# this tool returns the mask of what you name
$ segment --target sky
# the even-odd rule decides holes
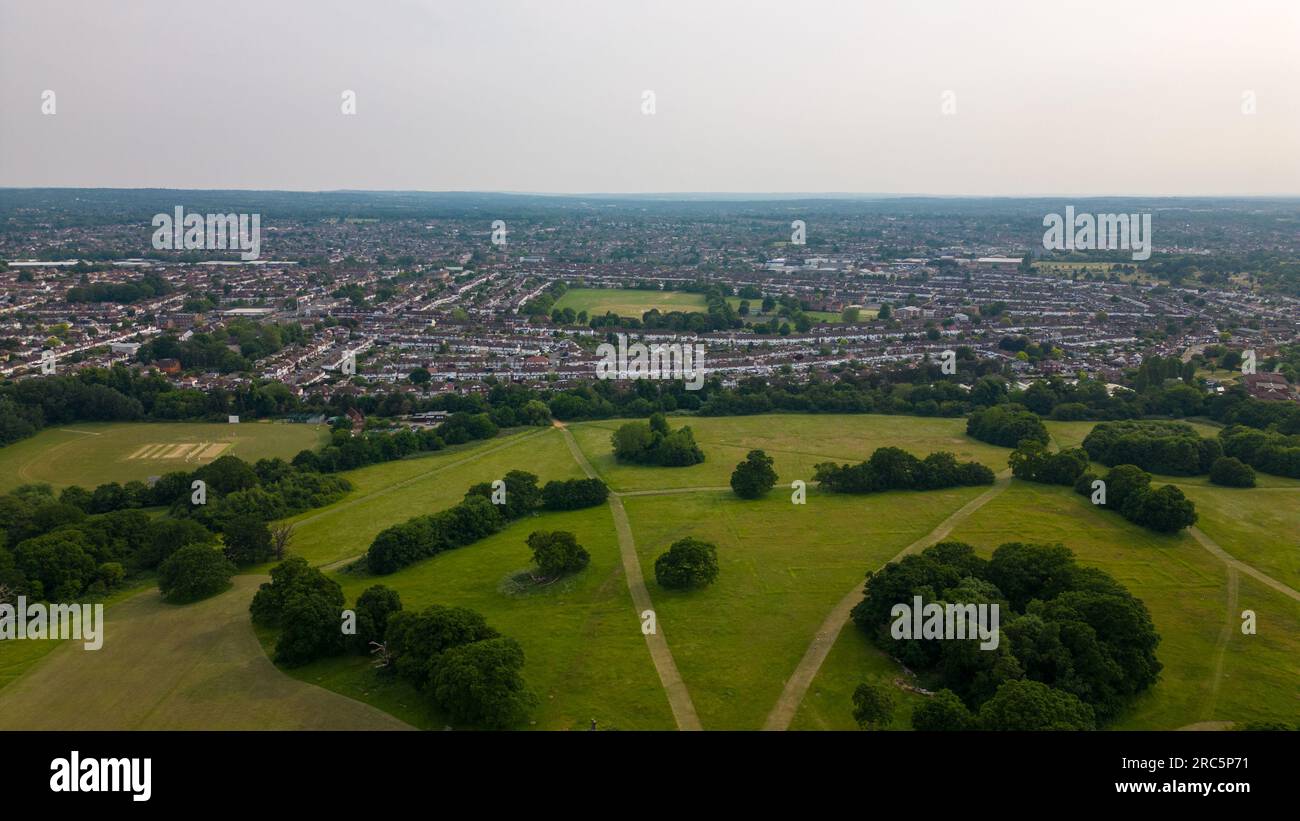
[[[1126,0],[966,0],[545,0],[269,0],[206,2],[167,0],[0,0],[0,186],[334,189],[588,193],[677,192],[844,192],[953,195],[1300,195],[1300,3],[1295,0]],[[346,91],[355,94],[355,113],[344,113]]]

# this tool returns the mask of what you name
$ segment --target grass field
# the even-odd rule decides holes
[[[1229,612],[1229,575],[1225,566],[1187,535],[1165,536],[1147,532],[1110,513],[1097,510],[1069,489],[1015,482],[1007,492],[986,505],[950,536],[970,543],[986,556],[998,545],[1012,540],[1060,542],[1071,548],[1083,564],[1104,568],[1144,601],[1163,640],[1156,654],[1165,666],[1159,683],[1116,722],[1116,729],[1172,729],[1204,721],[1242,721],[1271,718],[1293,720],[1300,710],[1295,683],[1300,667],[1300,631],[1295,630],[1300,606],[1243,575],[1239,580],[1239,605]],[[830,693],[851,692],[858,669],[827,665],[814,683],[814,689]],[[1273,623],[1271,629],[1256,636],[1241,635],[1239,611],[1253,605]],[[860,635],[850,626],[842,633],[831,657],[872,653]],[[802,721],[816,721],[828,711],[807,704]],[[834,714],[829,721],[846,719]]]
[[[791,505],[789,481],[812,478],[813,464],[860,461],[881,445],[899,446],[919,455],[942,449],[1004,471],[1010,451],[965,437],[965,420],[890,416],[783,415],[669,419],[673,428],[689,423],[708,460],[687,469],[615,464],[608,437],[625,419],[572,424],[568,430],[595,471],[621,494],[658,623],[701,724],[707,729],[759,729],[830,611],[864,576],[986,491],[981,488],[843,496],[808,489],[807,505]],[[672,729],[676,723],[637,618],[610,507],[530,516],[489,538],[378,578],[345,572],[346,561],[363,553],[379,529],[458,502],[467,487],[523,468],[546,480],[584,475],[558,428],[510,430],[497,438],[345,473],[355,488],[339,503],[296,517],[292,550],[338,579],[351,603],[364,588],[380,582],[397,590],[410,610],[436,603],[471,607],[526,650],[525,679],[539,698],[527,729],[582,729],[594,718],[603,729]],[[252,576],[242,576],[235,591],[188,608],[165,607],[152,590],[126,597],[110,609],[110,633],[124,649],[77,655],[70,646],[32,651],[22,641],[0,649],[0,726],[28,726],[37,719],[3,719],[24,710],[49,726],[227,727],[265,720],[278,727],[373,721],[378,709],[411,726],[440,729],[450,723],[408,684],[378,676],[366,657],[341,657],[278,673],[267,657],[275,635],[251,629],[246,612]],[[1300,604],[1221,561],[1187,534],[1161,536],[1139,528],[1066,489],[1015,481],[957,524],[950,537],[974,543],[985,555],[1007,540],[1063,542],[1086,564],[1104,568],[1146,603],[1161,634],[1162,681],[1119,719],[1118,729],[1171,729],[1205,721],[1294,720],[1300,713]],[[1218,488],[1201,477],[1156,477],[1178,483],[1199,506],[1202,530],[1232,556],[1295,588],[1300,582],[1296,534],[1300,529],[1300,482],[1260,475],[1261,487],[1249,490]],[[794,714],[793,729],[851,729],[851,692],[862,680],[894,682],[905,677],[900,667],[850,626],[843,630]],[[571,529],[592,556],[587,569],[550,587],[523,589],[516,580],[530,565],[525,539],[533,529]],[[664,591],[654,582],[653,561],[672,541],[691,535],[717,543],[721,572],[715,585],[688,593]],[[755,447],[773,455],[780,482],[760,501],[740,501],[725,488],[734,465]],[[93,679],[123,683],[87,697],[90,706],[74,715],[53,702],[66,680],[78,694]],[[1057,446],[1078,445],[1093,423],[1048,422]],[[894,728],[905,729],[919,696],[897,688]],[[1241,609],[1259,613],[1259,635],[1245,637],[1238,630]],[[132,440],[110,449],[128,456],[153,440]],[[85,434],[47,445],[75,450]],[[145,629],[165,635],[156,648],[143,639]],[[331,707],[304,694],[337,699]],[[289,427],[242,425],[240,431]],[[270,447],[263,439],[240,447]]]
[[[707,304],[704,295],[696,293],[626,289],[575,288],[567,291],[555,304],[555,308],[570,308],[576,312],[586,311],[589,316],[603,315],[611,311],[620,316],[639,318],[646,312],[656,308],[664,314],[672,311],[695,312],[706,312]],[[816,322],[837,323],[842,320],[839,313],[819,311],[810,311],[806,314]],[[748,318],[752,321],[767,321],[770,316],[760,313],[762,299],[750,299],[751,314]],[[734,308],[739,308],[741,297],[728,297],[728,303]],[[874,316],[874,312],[863,310],[862,319]]]
[[[883,564],[983,489],[965,488],[922,493],[895,492],[858,497],[810,492],[806,505],[792,505],[789,493],[776,491],[762,501],[742,501],[729,492],[632,497],[625,500],[642,567],[658,616],[705,729],[760,729],[827,612],[870,570]],[[701,591],[682,592],[663,590],[654,581],[654,561],[673,541],[690,536],[713,542],[718,548],[720,571],[717,582]]]
[[[26,483],[47,483],[58,488],[75,483],[90,488],[103,483],[142,480],[169,472],[193,470],[222,455],[235,455],[247,461],[275,457],[290,459],[303,449],[314,449],[328,439],[328,429],[302,424],[253,422],[237,424],[188,423],[87,423],[47,429],[30,438],[0,448],[0,493]]]
[[[896,446],[922,456],[937,450],[951,450],[959,460],[978,460],[997,471],[1006,468],[1009,450],[973,440],[964,434],[966,420],[876,415],[814,415],[794,414],[744,417],[670,417],[670,427],[690,426],[700,447],[706,452],[706,462],[690,467],[664,469],[616,463],[609,438],[616,429],[630,420],[608,420],[570,425],[571,430],[598,474],[616,491],[694,487],[727,486],[732,471],[751,449],[762,449],[773,458],[783,488],[796,478],[811,482],[814,464],[825,461],[854,462],[868,458],[877,447]]]
[[[672,311],[706,311],[706,301],[703,294],[678,292],[626,289],[603,289],[575,288],[568,290],[553,306],[560,309],[570,308],[577,312],[586,311],[589,316],[601,316],[611,311],[620,316],[640,318],[643,313],[656,308],[664,313]]]
[[[15,641],[14,645],[39,644],[55,648],[21,677],[0,691],[0,730],[225,729],[401,729],[407,726],[378,709],[302,683],[280,673],[262,651],[248,618],[248,604],[258,584],[266,580],[263,576],[238,576],[231,591],[185,607],[165,604],[155,590],[147,590],[106,608],[103,648],[86,652],[79,642]]]

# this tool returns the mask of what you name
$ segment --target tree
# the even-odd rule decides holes
[[[250,605],[250,612],[255,623],[267,626],[280,626],[286,604],[292,594],[299,591],[306,590],[330,602],[335,611],[341,610],[345,599],[338,583],[327,577],[318,569],[309,565],[305,558],[295,555],[272,568],[270,572],[271,581],[260,586]]]
[[[672,544],[668,551],[658,557],[655,563],[655,573],[658,584],[667,589],[688,589],[706,586],[715,580],[719,571],[716,548],[713,544],[691,538],[684,538]]]
[[[385,636],[388,651],[393,661],[392,667],[398,675],[410,681],[418,688],[422,688],[433,679],[444,653],[455,647],[496,638],[501,635],[488,625],[482,615],[466,608],[433,605],[420,612],[402,610],[390,615]]]
[[[756,499],[766,494],[776,483],[777,475],[773,467],[774,460],[761,450],[751,450],[744,461],[738,464],[731,477],[730,483],[733,490],[740,497],[746,499]]]
[[[270,529],[271,543],[271,548],[274,558],[278,561],[282,561],[292,540],[294,529],[292,524],[280,524]]]
[[[300,666],[320,658],[341,652],[343,645],[343,635],[341,629],[341,608],[330,597],[310,588],[300,588],[288,592],[280,618],[282,630],[276,645],[274,661],[287,666]]]
[[[383,643],[390,615],[401,610],[402,606],[399,592],[380,584],[367,588],[358,598],[354,609],[356,614],[356,633],[349,638],[354,651],[363,654],[371,652],[371,642]]]
[[[159,565],[180,548],[190,545],[216,546],[216,536],[201,524],[193,519],[181,519],[165,517],[150,521],[145,542],[134,558],[140,567],[151,568]]]
[[[521,673],[524,662],[524,651],[514,639],[499,637],[471,643],[447,650],[432,681],[434,702],[454,720],[495,728],[506,728],[515,726],[524,720],[535,700],[526,688]]]
[[[230,586],[230,578],[235,572],[236,568],[220,551],[205,543],[192,543],[176,549],[159,567],[159,589],[164,598],[175,603],[193,602],[220,593]]]
[[[912,729],[923,731],[959,731],[976,729],[976,721],[975,717],[957,695],[950,690],[944,689],[917,705],[912,714]]]
[[[573,533],[564,531],[535,531],[528,536],[527,543],[533,554],[533,560],[545,578],[554,578],[564,574],[578,571],[587,566],[590,559],[589,553],[578,544]]]
[[[1014,680],[1002,683],[994,696],[982,705],[979,714],[979,724],[986,730],[1037,731],[1042,730],[1095,730],[1095,721],[1093,709],[1073,695],[1033,680]]]
[[[256,486],[259,482],[256,472],[247,463],[235,456],[227,455],[218,458],[212,462],[198,469],[195,473],[195,478],[202,480],[207,484],[209,491],[224,495]]]
[[[16,567],[28,579],[29,593],[33,598],[42,598],[58,602],[70,601],[80,594],[85,587],[93,582],[97,566],[89,551],[89,545],[82,533],[74,530],[64,530],[24,540],[16,545],[13,554]]]
[[[237,565],[249,565],[268,560],[272,554],[272,535],[265,522],[258,519],[238,517],[227,522],[222,533],[227,557]]]
[[[890,723],[893,717],[894,705],[893,696],[885,684],[863,682],[856,687],[852,695],[853,707],[853,717],[861,729],[882,729]]]
[[[1193,502],[1186,498],[1182,490],[1173,485],[1165,485],[1160,488],[1130,497],[1121,510],[1124,516],[1139,525],[1164,533],[1173,533],[1196,523],[1197,516]]]
[[[1255,472],[1249,465],[1234,457],[1220,457],[1212,464],[1210,472],[1210,481],[1215,484],[1230,487],[1249,488],[1255,486],[1256,482]]]

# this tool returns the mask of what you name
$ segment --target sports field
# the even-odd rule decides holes
[[[586,311],[589,316],[603,315],[611,311],[620,316],[640,318],[645,312],[656,308],[664,313],[672,311],[703,312],[708,308],[703,294],[629,289],[601,289],[575,288],[568,291],[554,304],[557,309],[571,308],[576,312]],[[841,321],[841,314],[830,312],[810,311],[806,314],[816,322],[836,323]],[[760,313],[762,299],[750,299],[750,321],[767,321],[771,315]],[[726,301],[734,308],[739,308],[742,298],[733,296]],[[861,315],[863,319],[873,316],[874,312],[864,310]]]
[[[222,455],[231,454],[250,462],[271,457],[290,459],[303,449],[314,449],[328,439],[328,428],[302,424],[249,422],[234,424],[192,423],[86,423],[46,429],[30,438],[0,448],[0,493],[25,483],[47,483],[57,488],[72,484],[90,488],[103,483],[142,480],[174,471],[191,471]]]
[[[965,419],[785,414],[726,418],[672,417],[671,426],[690,425],[708,460],[689,469],[616,465],[608,437],[624,419],[513,431],[491,440],[349,472],[354,488],[340,503],[298,516],[292,550],[338,579],[350,601],[377,581],[398,590],[409,609],[434,603],[470,606],[526,650],[525,678],[539,700],[525,729],[617,728],[621,729],[851,728],[850,693],[864,679],[897,687],[896,729],[907,729],[912,706],[924,697],[907,690],[908,674],[845,622],[844,605],[856,602],[865,573],[906,550],[946,537],[968,540],[986,554],[1004,541],[1060,541],[1073,549],[1083,563],[1104,568],[1146,602],[1161,636],[1162,679],[1115,724],[1123,729],[1172,729],[1198,723],[1295,718],[1300,665],[1300,600],[1295,538],[1300,482],[1261,476],[1261,487],[1250,490],[1218,488],[1199,477],[1176,479],[1199,505],[1201,535],[1159,536],[1095,507],[1069,489],[1006,479],[1008,451],[964,436]],[[382,578],[344,570],[383,527],[454,504],[471,484],[500,477],[513,468],[549,479],[581,477],[589,468],[616,492],[609,505],[576,512],[536,514],[481,542],[439,555]],[[810,478],[820,461],[857,462],[887,444],[921,455],[945,449],[1004,473],[994,487],[840,497],[809,487],[806,505],[791,504],[789,481]],[[379,678],[365,657],[340,657],[279,674],[362,701],[416,727],[441,728],[449,723],[406,683]],[[571,529],[592,555],[590,567],[552,587],[523,593],[511,580],[530,565],[525,537],[534,529]],[[654,582],[653,561],[673,540],[692,535],[718,544],[721,574],[709,588],[687,593],[664,591]],[[780,482],[763,501],[741,501],[726,487],[731,470],[754,447],[773,456]],[[1057,446],[1077,445],[1093,423],[1047,423]],[[210,706],[176,702],[166,726],[195,726]],[[639,595],[655,611],[658,629],[654,637],[641,634]],[[1239,613],[1248,608],[1259,613],[1259,635],[1241,635]],[[22,684],[58,655],[51,653],[10,686]],[[288,713],[279,720],[310,726],[311,716]],[[180,644],[179,659],[199,644]],[[163,663],[145,654],[141,666]],[[262,631],[264,649],[274,637]]]
[[[577,312],[586,311],[589,316],[601,316],[611,311],[620,316],[640,318],[643,313],[656,308],[665,313],[672,311],[695,311],[702,312],[706,310],[706,301],[703,294],[630,289],[599,289],[575,288],[567,291],[555,304],[556,309],[570,308]]]

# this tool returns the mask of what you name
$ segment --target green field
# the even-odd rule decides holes
[[[349,601],[379,581],[399,591],[407,609],[438,603],[471,607],[526,650],[525,678],[539,699],[526,729],[580,729],[595,718],[603,729],[670,729],[678,725],[638,620],[610,505],[577,512],[536,514],[481,542],[439,555],[385,577],[367,577],[344,569],[384,527],[452,505],[471,486],[522,468],[546,480],[585,475],[566,438],[622,498],[634,543],[624,544],[644,577],[661,633],[695,714],[705,729],[760,729],[779,702],[789,707],[792,729],[851,729],[850,694],[863,679],[901,685],[909,676],[850,625],[841,631],[801,699],[782,694],[830,612],[859,586],[865,573],[930,535],[940,523],[985,553],[1012,540],[1063,542],[1086,564],[1104,568],[1146,602],[1161,636],[1162,679],[1115,724],[1123,729],[1169,729],[1206,722],[1294,718],[1300,711],[1295,685],[1300,669],[1300,603],[1226,563],[1187,534],[1161,537],[1095,507],[1069,489],[1002,480],[996,487],[842,496],[808,488],[807,505],[791,505],[789,481],[811,478],[815,463],[860,461],[887,444],[921,455],[943,449],[1003,472],[1010,451],[965,437],[965,420],[890,416],[783,414],[724,418],[671,417],[672,427],[690,424],[708,460],[687,469],[615,464],[608,437],[624,419],[507,432],[496,438],[349,472],[354,489],[339,503],[298,516],[291,551],[322,567],[342,585]],[[1292,587],[1300,583],[1297,542],[1300,482],[1261,475],[1261,487],[1242,491],[1212,486],[1202,477],[1156,478],[1176,482],[1197,502],[1202,530],[1231,556]],[[228,642],[263,643],[251,691],[305,682],[368,704],[414,727],[441,728],[449,723],[407,684],[379,676],[366,657],[339,657],[277,674],[267,659],[275,635],[250,628],[246,610],[224,594],[209,615]],[[210,693],[232,674],[226,649],[211,664],[200,657],[220,645],[177,638],[168,659],[123,640],[139,660],[125,681],[153,674],[195,695],[184,698],[137,686],[117,693],[127,706],[125,726],[232,726],[263,709],[249,704],[215,719],[221,701]],[[552,586],[526,591],[513,580],[530,566],[525,537],[534,529],[571,529],[592,556],[589,568]],[[77,679],[78,657],[63,647],[33,658],[18,646],[0,654],[1,702],[41,705],[49,675]],[[687,593],[665,591],[654,582],[653,562],[672,542],[687,535],[717,543],[721,572],[714,586]],[[773,455],[780,483],[763,501],[741,501],[726,488],[732,468],[754,447]],[[163,608],[152,589],[115,604],[110,612],[129,623],[169,616],[168,630],[199,630],[183,609]],[[276,726],[314,726],[315,703],[281,694]],[[1077,446],[1093,423],[1048,422],[1056,446]],[[907,729],[911,708],[924,697],[897,687],[894,728]],[[1259,613],[1259,635],[1243,636],[1237,628],[1244,608]],[[189,671],[178,686],[163,668],[170,664]],[[54,726],[74,726],[76,718],[49,718]],[[155,706],[133,720],[140,703]],[[64,481],[90,482],[73,472]]]
[[[672,311],[703,312],[708,308],[704,294],[684,292],[625,289],[575,288],[568,290],[553,306],[560,309],[570,308],[576,312],[586,311],[590,317],[601,316],[609,312],[625,317],[641,318],[644,313],[656,308],[664,314]],[[839,313],[819,311],[810,311],[806,314],[816,322],[837,323],[842,320]],[[750,321],[767,321],[771,315],[761,314],[762,299],[747,300],[750,304]],[[733,308],[739,308],[742,298],[733,296],[726,299]],[[862,319],[874,316],[874,312],[863,310]]]
[[[142,480],[174,471],[191,471],[222,455],[235,455],[247,461],[276,457],[290,459],[303,449],[314,449],[328,439],[328,428],[302,424],[251,422],[236,424],[193,423],[87,423],[47,429],[30,438],[0,448],[0,493],[26,483],[47,483],[57,488],[75,483],[90,488],[103,483]]]
[[[590,317],[601,316],[611,311],[620,316],[640,318],[643,313],[656,308],[662,312],[679,311],[688,312],[693,311],[702,312],[706,310],[706,301],[703,294],[679,292],[627,289],[603,289],[576,288],[568,290],[553,306],[560,309],[570,308],[577,312],[586,311]]]
[[[233,729],[404,729],[406,725],[378,709],[293,680],[276,669],[262,651],[248,619],[248,604],[263,576],[238,576],[232,589],[210,599],[183,607],[165,603],[154,589],[106,607],[103,647],[87,652],[79,642],[15,641],[4,644],[48,646],[52,649],[24,675],[0,690],[0,730]]]

